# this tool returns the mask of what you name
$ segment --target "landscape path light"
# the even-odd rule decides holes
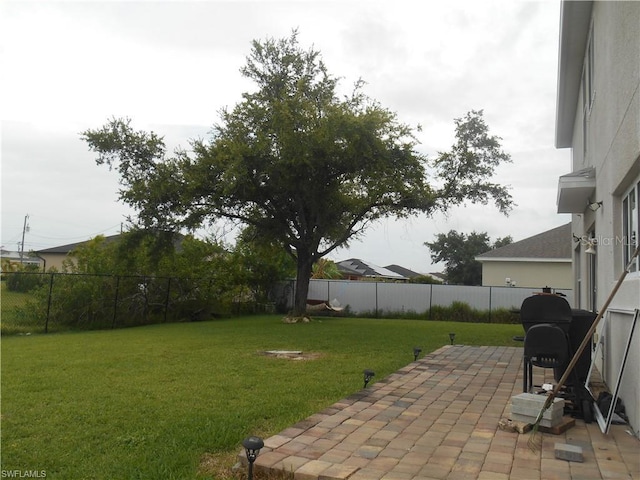
[[[452,332],[453,333],[449,333],[449,337],[451,344],[452,345],[453,345],[455,338],[456,334]]]
[[[422,350],[420,347],[414,347],[413,350],[414,357],[414,361],[417,360],[418,357]]]
[[[248,472],[248,480],[252,480],[253,476],[253,464],[258,456],[259,452],[264,446],[264,441],[259,437],[255,436],[251,436],[244,439],[242,443],[246,453],[247,459],[249,463]]]
[[[364,376],[364,387],[366,388],[371,378],[375,376],[375,372],[374,371],[369,369],[365,369],[363,372]]]

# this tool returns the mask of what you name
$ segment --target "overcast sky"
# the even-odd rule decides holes
[[[504,150],[512,155],[513,163],[500,168],[496,181],[509,186],[517,206],[507,218],[491,206],[469,206],[451,211],[448,215],[381,222],[368,230],[364,238],[330,255],[334,261],[354,257],[380,265],[398,264],[422,273],[441,270],[442,265],[432,265],[425,242],[453,229],[463,233],[487,232],[493,240],[510,234],[516,241],[568,222],[569,215],[556,214],[557,178],[570,171],[570,151],[554,149],[559,13],[560,1],[481,0],[417,1],[196,1],[148,2],[3,0],[0,4],[1,65],[2,245],[9,250],[18,250],[26,214],[30,216],[24,242],[25,251],[83,241],[101,234],[117,234],[130,211],[117,201],[118,179],[116,173],[95,164],[95,157],[80,139],[79,132],[101,126],[111,117],[131,117],[135,129],[151,129],[164,136],[169,146],[187,146],[190,138],[205,137],[224,106],[232,107],[251,86],[239,73],[255,39],[287,37],[298,28],[300,45],[319,49],[331,74],[342,78],[341,86],[348,90],[359,77],[368,82],[364,92],[398,114],[401,122],[422,126],[420,150],[431,157],[454,143],[454,119],[481,108],[491,134],[501,136]]]

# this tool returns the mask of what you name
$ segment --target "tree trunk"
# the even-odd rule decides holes
[[[297,273],[296,286],[294,298],[294,303],[292,315],[295,317],[300,317],[305,315],[310,280],[313,264],[313,258],[309,255],[302,255],[298,251],[297,266]]]

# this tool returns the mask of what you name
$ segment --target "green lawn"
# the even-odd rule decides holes
[[[41,326],[24,325],[25,322],[21,319],[15,308],[23,306],[33,297],[30,293],[24,293],[11,291],[7,289],[5,281],[0,281],[0,329],[3,335],[8,334],[25,333],[34,330],[34,326],[38,330],[43,330],[44,321]]]
[[[421,346],[424,354],[449,343],[448,332],[456,332],[456,343],[480,345],[522,345],[510,339],[522,333],[522,326],[398,320],[325,318],[306,324],[285,324],[275,315],[197,323],[160,325],[109,331],[2,337],[2,466],[2,470],[45,470],[47,479],[165,479],[226,478],[243,437],[252,434],[268,437],[362,388],[362,369],[372,368],[378,381],[413,360],[412,347]],[[259,353],[271,349],[298,350],[320,354],[316,360],[294,361],[267,357]],[[204,458],[218,459],[219,465],[204,474],[199,466]]]

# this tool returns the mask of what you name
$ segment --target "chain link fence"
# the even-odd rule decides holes
[[[196,321],[236,314],[273,311],[273,305],[256,302],[248,289],[239,288],[225,289],[220,284],[220,279],[208,278],[190,278],[120,275],[102,275],[20,272],[3,274],[1,311],[3,334],[13,333],[48,332],[70,329],[94,329],[117,328],[167,322]]]

